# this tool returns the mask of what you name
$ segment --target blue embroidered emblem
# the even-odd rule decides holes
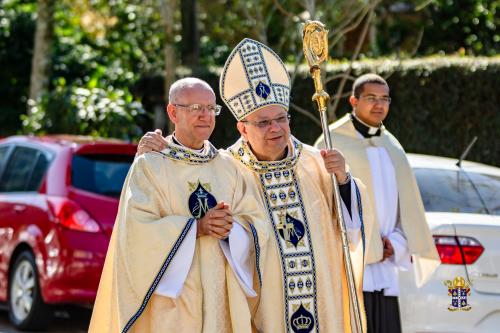
[[[264,99],[267,99],[270,94],[271,91],[269,86],[262,82],[259,82],[259,83],[256,87],[255,93],[260,97]]]
[[[278,232],[281,237],[286,241],[291,243],[297,248],[298,244],[303,237],[305,232],[305,228],[304,224],[300,221],[294,218],[287,213],[284,219],[285,219],[284,224],[283,222],[278,225]]]
[[[190,211],[193,217],[197,219],[202,218],[206,213],[210,209],[216,206],[217,202],[214,196],[205,189],[199,181],[198,186],[192,193],[189,198],[188,203]]]
[[[290,319],[293,331],[296,333],[307,333],[311,332],[314,326],[314,319],[311,313],[301,304],[299,308],[293,314]]]

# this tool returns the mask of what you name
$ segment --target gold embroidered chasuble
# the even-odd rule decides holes
[[[374,136],[368,139],[361,138],[352,124],[349,114],[345,116],[329,126],[333,146],[343,152],[353,176],[361,179],[366,186],[372,203],[375,202],[372,186],[372,178],[366,148],[371,146],[382,147],[386,149],[393,164],[395,172],[398,192],[401,224],[412,256],[417,286],[422,285],[429,278],[440,263],[439,256],[435,247],[433,239],[426,221],[424,208],[415,177],[409,164],[403,148],[398,140],[382,125],[380,136]],[[371,237],[367,238],[366,263],[369,264],[381,261],[383,248],[376,214],[374,214],[374,225],[365,224],[366,228],[370,230]],[[314,144],[318,147],[324,147],[323,135]]]
[[[239,162],[247,184],[253,184],[254,190],[260,194],[261,209],[267,213],[269,219],[254,224],[259,232],[260,252],[260,271],[262,275],[262,285],[258,299],[250,299],[254,327],[259,332],[295,332],[299,333],[318,332],[350,332],[349,302],[343,260],[341,237],[334,209],[331,177],[326,171],[318,150],[291,137],[288,157],[280,161],[265,162],[256,160],[247,143],[240,140],[228,149]],[[358,294],[361,304],[364,321],[364,309],[362,300],[363,244],[359,236],[360,242],[351,245]],[[367,200],[362,183],[359,187],[358,204]],[[367,213],[370,219],[371,213]]]
[[[136,158],[129,172],[122,191],[118,213],[104,267],[90,325],[89,332],[100,333],[134,332],[147,333],[165,332],[190,333],[251,332],[249,304],[246,297],[227,261],[216,238],[209,236],[202,236],[196,240],[194,256],[180,295],[176,298],[164,297],[154,292],[162,276],[169,273],[169,265],[191,228],[196,228],[195,217],[200,217],[218,202],[223,201],[229,204],[234,218],[244,227],[255,246],[251,255],[254,259],[259,246],[255,231],[251,224],[260,213],[250,190],[246,188],[234,159],[225,152],[219,152],[206,140],[203,152],[196,152],[175,144],[168,136],[168,147],[160,153],[148,153]]]

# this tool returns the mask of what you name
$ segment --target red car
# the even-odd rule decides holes
[[[10,320],[19,329],[30,330],[43,328],[50,322],[52,305],[64,303],[90,304],[94,302],[106,253],[118,207],[119,197],[125,178],[136,153],[136,145],[116,140],[97,140],[74,136],[57,136],[35,137],[17,136],[0,140],[0,302],[7,302]]]

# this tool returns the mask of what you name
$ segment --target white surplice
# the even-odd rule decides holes
[[[370,264],[366,266],[363,284],[363,291],[371,292],[384,290],[384,295],[389,296],[399,296],[398,273],[398,269],[406,270],[411,267],[410,255],[406,238],[399,223],[398,204],[398,192],[394,167],[386,149],[383,147],[368,147],[366,151],[369,162],[372,177],[376,211],[379,223],[381,237],[387,237],[390,241],[394,249],[394,255],[382,262]]]

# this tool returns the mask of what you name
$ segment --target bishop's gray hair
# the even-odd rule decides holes
[[[175,103],[178,98],[179,94],[181,94],[184,89],[191,89],[197,86],[206,88],[213,92],[213,90],[207,82],[197,78],[191,77],[188,77],[177,80],[170,86],[169,93],[169,103]]]

